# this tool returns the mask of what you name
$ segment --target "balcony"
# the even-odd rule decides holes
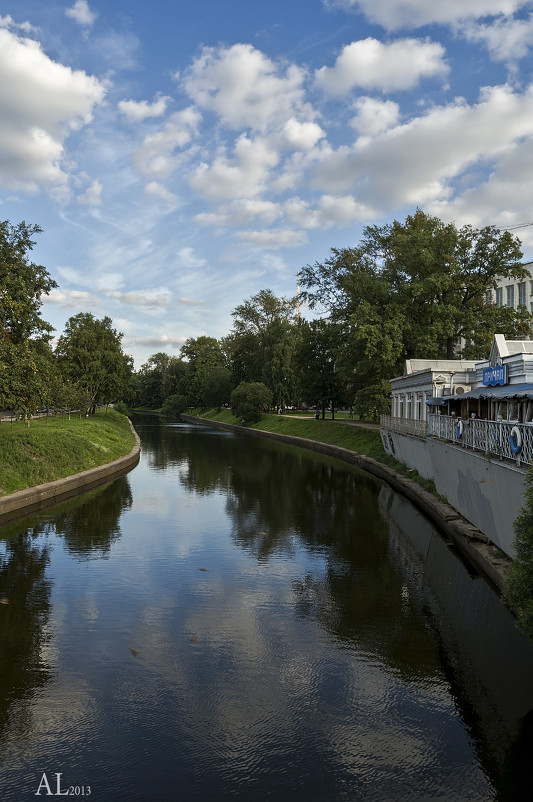
[[[475,418],[464,420],[451,416],[431,414],[427,422],[386,416],[381,416],[381,427],[399,433],[423,438],[432,437],[499,459],[511,460],[518,465],[533,465],[533,423],[519,423],[511,421],[492,421]]]

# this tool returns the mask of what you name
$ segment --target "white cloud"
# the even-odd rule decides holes
[[[295,226],[306,229],[342,227],[358,222],[371,220],[376,213],[376,209],[372,209],[360,203],[351,195],[340,196],[322,195],[315,208],[308,202],[296,197],[286,201],[283,208],[289,223]]]
[[[171,115],[169,119],[161,130],[146,137],[141,147],[134,153],[133,158],[134,166],[146,177],[155,181],[167,178],[181,163],[183,158],[182,154],[176,152],[189,144],[197,135],[201,117],[200,113],[192,106]]]
[[[235,237],[244,243],[262,249],[270,249],[275,250],[287,247],[296,247],[307,242],[307,234],[303,231],[284,230],[278,229],[279,230],[269,229],[271,230],[253,231],[243,231],[235,233]]]
[[[131,122],[140,122],[148,118],[161,116],[165,113],[167,106],[171,99],[170,97],[158,95],[151,104],[146,101],[138,101],[128,100],[120,101],[118,105],[119,109],[126,117]]]
[[[267,141],[259,138],[254,140],[243,134],[236,140],[233,159],[229,159],[223,151],[209,165],[205,162],[199,165],[191,174],[189,178],[190,185],[202,198],[213,201],[223,201],[233,198],[254,197],[264,191],[267,185],[270,169],[276,166],[279,160],[279,156],[271,147]]]
[[[448,67],[444,60],[444,48],[438,43],[413,39],[402,39],[386,44],[370,37],[345,46],[337,59],[334,68],[323,67],[315,72],[315,84],[327,93],[333,95],[345,94],[356,87],[361,87],[367,90],[373,89],[385,92],[411,89],[424,78],[447,75]]]
[[[270,225],[281,216],[282,212],[280,205],[270,201],[255,199],[240,199],[228,204],[221,206],[216,213],[201,213],[195,216],[195,221],[201,225],[224,227],[231,226],[248,225],[254,220],[260,220],[263,225]]]
[[[87,0],[76,0],[75,5],[65,10],[65,15],[72,19],[81,26],[87,28],[92,27],[98,15],[97,13],[90,10]]]
[[[281,147],[286,147],[297,150],[302,150],[306,151],[312,149],[320,140],[326,136],[325,132],[317,123],[309,121],[301,122],[294,118],[290,118],[285,124],[281,132],[280,143]]]
[[[171,337],[165,334],[157,337],[139,338],[130,338],[127,344],[133,344],[141,346],[152,347],[159,349],[169,347],[179,349],[185,342],[187,337]]]
[[[178,302],[186,306],[197,307],[201,307],[206,305],[208,303],[205,301],[201,301],[190,298],[184,297],[179,297]]]
[[[84,193],[77,197],[77,201],[79,204],[91,206],[97,206],[101,204],[101,195],[103,187],[102,183],[98,180],[94,180]]]
[[[74,310],[84,309],[85,310],[98,308],[101,304],[101,299],[91,293],[85,291],[69,290],[63,290],[56,288],[51,291],[42,301],[46,304],[53,304],[65,309]]]
[[[523,95],[513,93],[508,86],[484,89],[477,105],[470,106],[463,101],[433,109],[426,115],[392,129],[375,139],[361,138],[354,147],[344,147],[324,153],[314,177],[314,186],[335,194],[354,192],[361,202],[383,208],[394,209],[404,204],[419,205],[446,199],[452,191],[450,182],[464,171],[480,163],[488,164],[499,158],[519,140],[533,135],[533,87]]]
[[[169,306],[172,302],[172,293],[167,287],[162,287],[150,290],[134,291],[123,292],[117,291],[112,291],[108,293],[109,297],[122,303],[135,306],[155,308],[164,308]]]
[[[472,23],[462,27],[460,33],[470,41],[482,43],[486,46],[494,60],[507,61],[514,61],[527,57],[533,42],[533,14],[526,19],[518,20],[503,18],[498,19],[490,24],[480,24]]]
[[[205,266],[206,260],[202,257],[197,255],[193,248],[189,246],[185,246],[177,252],[177,259],[180,266],[186,269],[194,270]]]
[[[453,23],[458,21],[502,14],[510,15],[519,9],[529,5],[529,0],[445,0],[441,2],[433,2],[429,0],[323,0],[325,6],[347,10],[351,9],[362,12],[371,21],[379,24],[387,30],[392,30],[403,27],[414,28],[433,23]]]
[[[165,186],[158,182],[154,181],[147,183],[144,189],[145,194],[164,202],[171,206],[175,206],[179,204],[179,200],[177,196],[170,192]]]
[[[75,71],[51,60],[34,40],[19,37],[4,28],[0,28],[0,179],[5,187],[35,192],[41,187],[51,190],[65,185],[68,180],[65,161],[64,143],[69,134],[91,121],[95,105],[102,102],[107,88],[103,83],[81,71]]]
[[[398,123],[400,115],[400,108],[398,104],[392,101],[382,101],[368,97],[361,97],[354,103],[354,107],[356,114],[350,123],[358,132],[361,136],[375,136],[380,134],[393,127]]]
[[[236,44],[229,48],[205,48],[181,79],[185,90],[191,98],[200,108],[215,112],[227,127],[237,130],[243,129],[264,130],[280,124],[294,116],[296,110],[308,116],[312,113],[303,103],[303,89],[304,71],[295,65],[290,65],[283,69],[249,44]]]

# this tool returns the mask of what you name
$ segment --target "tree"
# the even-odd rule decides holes
[[[212,370],[216,367],[225,367],[225,357],[219,342],[214,338],[203,335],[197,338],[189,338],[180,349],[180,355],[188,362],[188,371],[183,383],[189,406],[196,407],[203,406],[203,392],[207,378]],[[182,392],[180,384],[178,392]]]
[[[272,402],[272,393],[265,385],[259,382],[241,382],[231,395],[232,414],[236,417],[241,419],[247,424],[257,422],[261,419],[263,413],[268,410]]]
[[[220,407],[224,404],[229,403],[233,385],[231,372],[228,368],[222,367],[214,367],[207,375],[204,384],[202,399],[204,407]]]
[[[326,408],[332,405],[332,416],[334,416],[334,409],[340,399],[348,394],[342,387],[337,363],[338,353],[342,340],[342,331],[338,325],[328,320],[318,319],[310,322],[302,321],[300,328],[300,340],[296,359],[300,384],[300,393],[302,400],[311,405],[317,404],[322,410],[322,415],[324,419]]]
[[[235,382],[246,381],[263,382],[272,392],[275,403],[283,405],[291,398],[295,390],[294,379],[294,360],[298,334],[295,317],[296,298],[277,298],[270,289],[261,291],[237,307],[232,314],[234,319],[233,330],[224,343],[231,355],[231,364]]]
[[[529,636],[533,638],[533,471],[530,467],[526,480],[525,504],[514,522],[515,544],[516,555],[508,569],[504,583],[504,599],[506,603],[514,613],[520,626]]]
[[[391,388],[389,382],[382,379],[365,387],[360,389],[355,395],[354,403],[355,411],[360,418],[375,421],[379,421],[380,415],[389,413],[391,404],[390,399]]]
[[[11,409],[27,418],[39,404],[46,387],[47,375],[50,364],[50,354],[48,343],[53,327],[41,318],[40,311],[43,295],[47,295],[57,285],[45,268],[30,261],[27,254],[35,244],[32,237],[43,230],[38,226],[23,222],[13,226],[7,221],[2,221],[0,228],[0,406]]]
[[[178,415],[186,411],[188,407],[187,400],[185,396],[178,394],[174,394],[165,399],[161,410],[164,415]]]
[[[15,344],[26,343],[30,338],[52,333],[53,327],[40,318],[41,295],[48,295],[57,285],[44,267],[29,261],[27,255],[35,243],[31,238],[35,234],[43,231],[38,225],[27,225],[24,221],[15,226],[4,220],[0,225],[0,317],[4,341],[8,340]]]
[[[323,306],[331,319],[345,327],[345,355],[350,354],[349,364],[357,377],[356,390],[375,379],[388,378],[401,372],[404,360],[410,358],[454,358],[461,352],[465,358],[484,358],[488,352],[494,333],[503,331],[515,339],[529,333],[531,317],[525,308],[498,307],[486,303],[487,291],[495,288],[498,277],[524,277],[528,274],[520,263],[521,255],[519,241],[510,234],[489,226],[479,230],[466,226],[458,229],[418,210],[402,224],[396,221],[391,224],[366,228],[361,243],[353,249],[332,249],[332,255],[323,264],[317,263],[302,270],[302,283],[311,306]]]
[[[123,335],[112,328],[112,320],[107,316],[101,320],[95,319],[91,313],[80,313],[67,320],[64,333],[59,339],[56,351],[58,361],[64,380],[76,383],[77,387],[87,393],[88,401],[88,411],[94,412],[98,404],[107,404],[119,399],[132,371],[132,360],[122,351],[121,340]]]

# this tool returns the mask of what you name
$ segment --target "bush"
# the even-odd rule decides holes
[[[533,473],[530,468],[526,481],[525,504],[514,523],[516,557],[510,565],[505,578],[503,594],[506,603],[515,615],[520,626],[529,636],[533,638]]]
[[[390,382],[386,380],[379,380],[378,382],[369,385],[363,388],[356,393],[354,402],[355,410],[359,417],[366,420],[379,421],[380,415],[390,413],[391,404],[390,399],[391,389]]]
[[[186,397],[180,394],[173,394],[165,400],[161,409],[161,413],[168,415],[178,415],[186,411],[188,405]]]
[[[232,415],[243,420],[246,424],[258,422],[261,418],[263,413],[268,410],[272,402],[272,393],[263,383],[257,382],[241,382],[231,395]]]
[[[117,401],[113,406],[114,409],[121,414],[126,415],[128,415],[128,409],[126,405],[123,401]]]

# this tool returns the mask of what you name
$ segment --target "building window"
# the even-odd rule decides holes
[[[493,297],[492,290],[490,289],[486,291],[485,298],[485,304],[488,305],[492,303],[493,301]]]
[[[530,283],[530,293],[533,297],[533,280],[531,280]]]
[[[514,307],[514,300],[515,296],[514,289],[514,285],[508,285],[506,288],[506,305],[509,307]]]
[[[524,282],[518,284],[518,304],[522,306],[527,306],[526,295],[526,283]]]
[[[499,308],[503,306],[503,288],[497,288],[496,291],[496,304]]]

